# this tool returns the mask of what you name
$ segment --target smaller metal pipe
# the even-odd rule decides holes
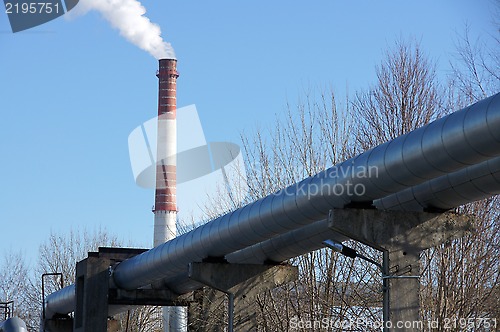
[[[358,257],[376,266],[380,269],[381,272],[383,277],[385,277],[383,265],[369,258],[368,257],[361,254],[357,253],[357,257]]]
[[[48,295],[45,299],[44,303],[46,311],[46,319],[50,319],[56,314],[66,314],[74,311],[76,304],[76,287],[74,283],[58,291]]]
[[[24,332],[28,331],[26,325],[24,321],[17,317],[12,317],[2,322],[0,322],[0,332]]]
[[[384,323],[383,332],[389,332],[388,324],[389,318],[389,279],[395,277],[389,275],[389,254],[387,250],[383,251],[383,260],[382,264],[379,263],[361,254],[357,253],[357,251],[349,248],[345,246],[341,243],[329,239],[322,242],[324,245],[333,250],[349,257],[353,258],[353,259],[357,257],[366,261],[378,267],[382,273],[383,291],[383,319]],[[349,249],[346,253],[346,248]]]
[[[383,320],[384,324],[383,331],[385,332],[389,332],[388,322],[390,318],[389,315],[390,315],[389,286],[389,279],[385,277],[389,275],[389,252],[386,250],[384,250],[383,253],[382,271],[383,283]]]
[[[10,318],[11,316],[14,312],[14,301],[9,301],[5,302],[0,302],[0,309],[3,309],[4,313],[4,321]]]
[[[46,317],[46,307],[44,302],[45,300],[45,277],[50,276],[59,276],[60,278],[60,289],[63,289],[64,287],[64,281],[62,273],[61,273],[55,272],[57,273],[46,273],[42,274],[41,278],[42,280],[41,286],[42,296],[42,316],[44,320]]]
[[[335,252],[342,253],[344,248],[343,244],[339,242],[333,241],[330,239],[323,241],[322,243],[329,248],[335,251]]]
[[[228,299],[228,332],[233,332],[234,328],[234,294],[230,292],[227,293]]]

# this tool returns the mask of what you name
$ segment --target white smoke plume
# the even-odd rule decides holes
[[[146,10],[144,6],[137,0],[81,0],[77,6],[78,12],[83,13],[93,10],[100,12],[105,19],[111,23],[111,25],[119,30],[120,34],[135,45],[149,53],[157,59],[171,58],[175,60],[175,54],[171,45],[163,40],[161,36],[161,30],[159,26],[153,23],[145,16]]]

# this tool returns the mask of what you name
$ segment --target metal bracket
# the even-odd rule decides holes
[[[45,319],[45,293],[45,277],[50,276],[59,276],[60,280],[60,289],[64,288],[64,283],[63,274],[59,272],[54,272],[56,273],[46,273],[42,274],[41,279],[42,307],[42,318]]]

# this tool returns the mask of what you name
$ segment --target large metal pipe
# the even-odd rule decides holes
[[[500,156],[492,159],[443,176],[375,201],[374,204],[378,209],[389,210],[422,211],[430,208],[449,209],[470,202],[486,198],[500,193]],[[321,248],[324,240],[333,239],[339,242],[346,240],[343,236],[329,229],[327,219],[324,219],[229,254],[225,256],[226,260],[231,263],[250,264],[262,264],[267,261],[281,262]],[[65,313],[74,311],[74,284],[65,288],[64,292],[53,293],[47,297],[46,304],[47,311],[51,317],[54,312]],[[186,274],[162,280],[173,292],[184,293],[199,288],[200,284],[188,279]],[[462,185],[452,186],[454,182],[448,179],[459,179]],[[59,300],[53,301],[56,294]],[[53,303],[58,304],[57,308]],[[440,183],[444,185],[434,185]]]
[[[379,209],[388,210],[420,211],[437,208],[447,210],[474,201],[490,197],[500,193],[500,156],[426,182],[389,196],[374,201],[374,205]],[[305,226],[229,254],[225,256],[226,260],[231,263],[250,264],[262,264],[267,261],[281,262],[324,247],[322,242],[330,238],[340,242],[348,239],[329,229],[327,218]],[[185,293],[200,287],[199,283],[189,280],[186,274],[162,280],[171,290],[180,293]],[[52,306],[50,312],[69,312],[74,310],[74,284],[60,294],[54,293],[49,296],[60,295],[59,309]],[[51,302],[48,296],[47,301]]]
[[[0,322],[0,332],[26,332],[28,331],[26,325],[24,321],[17,317],[12,317],[2,322]]]
[[[500,93],[372,149],[316,175],[214,220],[149,251],[119,264],[112,273],[117,287],[132,289],[146,286],[162,280],[175,279],[186,274],[188,263],[212,256],[220,257],[270,239],[280,234],[286,233],[325,218],[330,208],[341,208],[351,202],[370,202],[435,178],[490,159],[500,155]],[[57,302],[58,294],[54,292],[51,302]],[[363,193],[356,193],[356,189],[363,189]]]
[[[486,161],[428,181],[374,201],[374,205],[379,209],[386,210],[419,211],[430,210],[445,210],[495,195],[500,194],[500,156]]]
[[[76,288],[75,284],[72,284],[63,288],[60,290],[50,294],[44,299],[45,311],[45,318],[50,319],[56,314],[66,314],[74,311],[76,306]]]
[[[275,236],[325,218],[330,208],[341,208],[353,201],[371,201],[405,189],[409,187],[500,155],[500,93],[372,149],[329,169],[209,222],[164,244],[123,262],[117,266],[113,272],[114,281],[119,288],[134,289],[186,272],[188,262],[199,261],[211,256],[219,257],[266,240]]]
[[[412,199],[406,199],[407,195],[400,192],[375,201],[374,203],[377,208],[383,210],[399,210],[419,212],[426,210],[438,208],[444,210],[448,210],[466,203],[487,198],[500,193],[500,156],[492,159],[446,175],[407,189],[408,193],[416,193]],[[339,242],[346,240],[343,236],[334,232],[329,229],[327,220],[322,220],[235,252],[225,255],[229,263],[242,263],[261,264],[266,261],[281,262],[323,247],[321,242],[327,239],[332,239]],[[460,185],[453,186],[454,181],[449,181],[450,178],[460,178]],[[396,200],[398,196],[406,197],[402,202]],[[443,185],[433,185],[437,183]]]
[[[344,236],[332,231],[328,228],[328,219],[318,221],[246,248],[224,256],[229,263],[246,264],[260,264],[276,262],[282,262],[287,260],[324,247],[322,240],[331,239],[342,242],[348,239]],[[189,279],[186,271],[186,273],[162,280],[161,284],[165,285],[171,290],[177,293],[182,294],[198,289],[203,285]]]
[[[418,193],[410,198],[408,194],[397,193],[375,201],[375,205],[378,209],[389,210],[399,210],[419,212],[428,209],[438,209],[447,210],[471,202],[500,194],[500,156],[492,159],[443,176],[404,190],[410,193]],[[348,239],[328,228],[328,220],[324,219],[229,254],[224,257],[229,263],[252,264],[262,264],[266,262],[281,262],[324,247],[323,241],[330,239],[341,242]],[[169,288],[178,293],[185,293],[200,287],[198,283],[188,279],[187,274],[178,277],[163,281]],[[401,202],[396,200],[399,195],[405,199]]]

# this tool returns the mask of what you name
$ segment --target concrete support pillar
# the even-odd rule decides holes
[[[419,311],[420,307],[420,255],[421,251],[405,251],[393,248],[389,248],[389,267],[388,284],[389,312],[389,319],[392,323],[401,322],[416,322],[420,320],[420,315]],[[403,331],[422,331],[416,325],[414,329],[397,329]]]
[[[115,313],[121,312],[120,308],[126,306],[149,305],[167,306],[176,305],[187,305],[188,296],[181,297],[167,289],[141,289],[129,291],[110,287],[110,274],[109,267],[116,263],[132,257],[145,251],[145,249],[111,248],[99,248],[99,252],[91,252],[87,258],[77,263],[76,274],[76,305],[73,322],[73,332],[113,332],[121,329],[117,321],[108,318]]]
[[[258,324],[257,317],[258,315],[255,298],[258,294],[292,281],[298,279],[298,267],[283,265],[262,265],[215,263],[191,263],[189,267],[189,278],[208,286],[203,289],[195,292],[196,301],[189,306],[188,331],[233,331],[229,328],[225,329],[232,314],[228,309],[228,298],[234,297],[234,306],[232,311],[234,331],[242,332],[247,331],[256,331]]]
[[[89,331],[100,332],[107,332],[108,306],[107,296],[109,280],[109,260],[89,255],[89,257],[77,263],[76,270],[76,304],[74,322],[74,332],[85,332]]]
[[[420,290],[420,254],[424,250],[463,236],[472,229],[472,217],[460,215],[449,212],[439,213],[388,211],[357,209],[335,209],[330,212],[329,219],[329,226],[332,230],[371,247],[382,251],[387,259],[386,283],[388,287],[384,295],[388,300],[388,319],[393,331],[420,331]]]

